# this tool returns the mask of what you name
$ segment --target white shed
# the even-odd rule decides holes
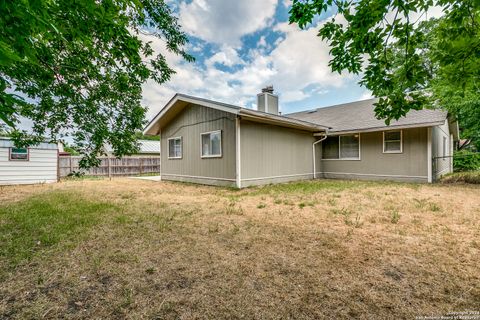
[[[29,184],[57,182],[58,170],[58,145],[53,143],[43,143],[27,148],[15,148],[13,142],[8,138],[0,138],[0,185]]]

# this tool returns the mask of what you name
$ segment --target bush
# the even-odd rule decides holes
[[[454,152],[453,164],[455,172],[459,172],[472,171],[480,170],[480,153],[477,153],[466,150],[462,150]]]
[[[85,174],[85,172],[77,171],[73,171],[71,172],[66,176],[69,177],[80,178],[84,176]]]
[[[442,183],[461,183],[476,184],[480,184],[480,171],[476,171],[472,172],[459,172],[448,174],[442,177],[441,180]]]

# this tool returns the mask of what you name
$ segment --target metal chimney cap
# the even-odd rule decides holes
[[[264,88],[262,88],[262,93],[268,93],[273,94],[274,90],[273,85],[269,85],[271,86],[267,86]]]

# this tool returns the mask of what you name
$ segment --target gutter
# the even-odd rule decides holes
[[[315,148],[316,144],[317,144],[323,141],[327,138],[327,135],[325,133],[324,136],[320,139],[316,141],[312,144],[312,148],[313,162],[313,178],[316,179],[316,161]]]
[[[329,127],[325,127],[321,125],[316,124],[284,116],[272,114],[258,112],[258,111],[251,112],[250,110],[242,108],[238,114],[246,117],[250,117],[251,119],[255,119],[261,122],[265,122],[269,121],[279,125],[284,125],[302,130],[312,131],[325,130],[330,129]]]
[[[431,127],[444,124],[445,122],[444,120],[442,121],[430,122],[413,124],[399,125],[395,125],[378,127],[359,129],[338,130],[340,131],[330,130],[331,135],[339,135],[359,133],[363,133],[383,131],[396,130],[415,128],[420,128]]]

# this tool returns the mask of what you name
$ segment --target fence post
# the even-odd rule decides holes
[[[69,159],[69,166],[70,170],[69,172],[70,174],[73,170],[72,163],[72,157],[70,154]]]
[[[111,178],[111,165],[110,156],[107,156],[108,170],[108,176],[110,180]]]
[[[139,166],[139,170],[141,175],[143,172],[143,167],[142,169],[143,162],[143,158],[140,157]]]

